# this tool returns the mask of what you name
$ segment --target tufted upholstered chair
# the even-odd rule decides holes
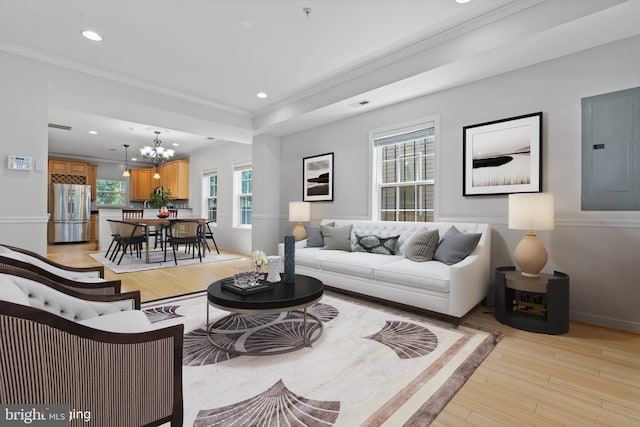
[[[3,404],[62,404],[91,413],[91,426],[125,426],[158,425],[170,422],[173,427],[182,425],[183,412],[182,391],[182,364],[183,324],[155,330],[144,313],[138,310],[140,305],[139,291],[109,296],[85,295],[64,289],[55,283],[25,271],[11,270],[0,267],[0,355],[0,396]]]

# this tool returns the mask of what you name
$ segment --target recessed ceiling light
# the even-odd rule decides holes
[[[255,95],[259,98],[267,98],[268,95],[264,92],[260,92]]]
[[[102,37],[97,33],[93,31],[89,30],[84,30],[83,32],[82,30],[82,35],[86,38],[93,41],[101,41],[102,39]]]
[[[96,131],[92,130],[87,133],[94,135],[96,135],[99,133]]]
[[[470,2],[470,0],[456,0],[456,2],[460,4],[464,4]]]
[[[132,159],[131,157],[131,161],[137,161],[137,158],[133,157]]]
[[[179,143],[174,143],[176,142],[172,143],[172,146],[179,146]]]

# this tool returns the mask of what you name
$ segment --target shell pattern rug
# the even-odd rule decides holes
[[[157,327],[184,322],[183,374],[184,426],[375,426],[428,425],[496,345],[500,337],[491,333],[463,326],[457,329],[448,324],[362,302],[326,291],[324,297],[308,310],[323,322],[323,331],[313,322],[308,323],[308,334],[322,334],[312,345],[289,353],[255,356],[229,354],[212,346],[206,335],[206,292],[143,304],[142,309]],[[303,319],[298,313],[257,314],[238,314],[222,319],[230,313],[210,307],[213,337],[218,346],[253,352],[277,351],[300,344],[304,334]]]

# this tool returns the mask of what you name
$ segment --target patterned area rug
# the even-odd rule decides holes
[[[375,426],[428,425],[432,421],[499,341],[499,336],[463,326],[455,330],[446,324],[381,309],[339,295],[326,293],[322,300],[308,309],[325,325],[323,331],[312,323],[310,334],[322,334],[313,345],[290,353],[261,356],[237,356],[215,349],[206,338],[206,295],[203,293],[143,304],[143,310],[157,326],[185,323],[185,335],[183,356],[184,426]],[[229,313],[210,307],[216,343],[240,349],[269,352],[300,344],[302,337],[302,321],[297,314],[236,314],[224,321],[218,321]]]
[[[164,263],[164,252],[160,250],[150,251],[150,262],[146,264],[144,250],[141,258],[137,258],[134,251],[134,255],[126,254],[118,266],[117,261],[115,263],[104,257],[104,253],[92,254],[89,255],[115,273],[125,273],[163,268],[176,267],[171,250],[167,251],[167,261]],[[202,259],[202,263],[209,263],[237,259],[242,257],[225,254],[218,254],[214,252],[204,252]],[[191,253],[187,254],[181,249],[177,254],[177,266],[184,266],[201,263],[197,255],[193,259]]]

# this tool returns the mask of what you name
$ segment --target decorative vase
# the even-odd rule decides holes
[[[255,270],[257,274],[257,277],[259,281],[264,281],[265,279],[265,277],[264,264],[255,264]]]
[[[285,235],[284,238],[284,283],[293,283],[295,274],[295,241],[293,235]]]
[[[281,258],[278,256],[267,256],[267,260],[269,268],[268,275],[265,281],[272,283],[280,282],[281,280],[280,271],[279,273]]]

